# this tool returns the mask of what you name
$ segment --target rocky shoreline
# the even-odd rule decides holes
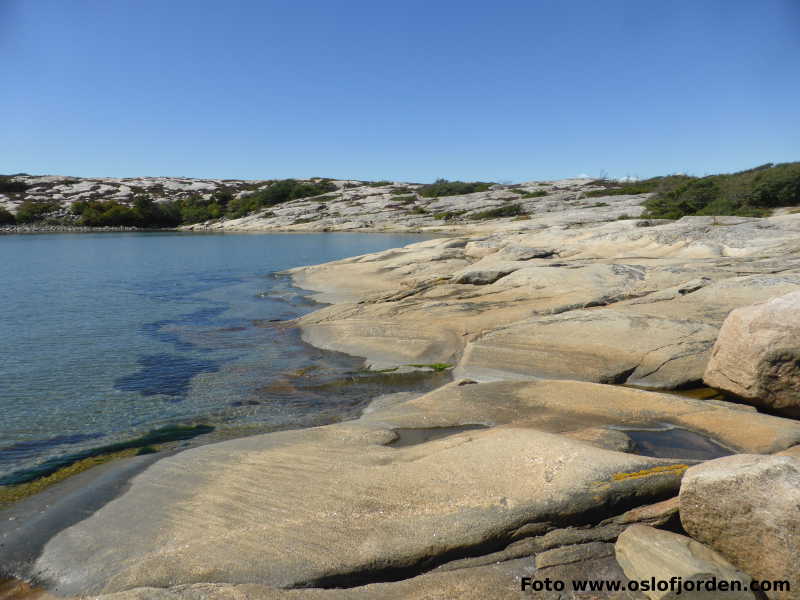
[[[14,225],[8,225],[0,226],[0,235],[5,234],[49,233],[87,233],[110,232],[124,232],[147,231],[136,227],[113,227],[109,226],[105,227],[91,227],[64,225],[47,225],[38,224]]]
[[[797,567],[800,422],[790,417],[797,402],[796,328],[800,287],[800,214],[767,218],[693,217],[671,222],[615,218],[603,205],[448,229],[452,237],[291,271],[295,283],[333,304],[296,321],[306,342],[361,357],[372,370],[452,369],[455,381],[421,396],[398,394],[376,399],[357,421],[255,436],[199,447],[162,458],[141,471],[115,499],[49,539],[27,571],[59,595],[101,595],[106,599],[283,598],[359,599],[372,598],[526,598],[522,578],[532,581],[584,579],[628,581],[658,577],[788,580],[792,591],[767,592],[769,598],[800,598],[800,572]],[[688,398],[662,392],[702,385],[705,379],[728,393],[725,400]],[[596,598],[663,598],[672,596],[628,591],[597,593]],[[721,380],[720,373],[755,392],[751,397]],[[570,598],[568,593],[553,591],[533,594],[533,598]],[[707,597],[754,598],[751,592]]]

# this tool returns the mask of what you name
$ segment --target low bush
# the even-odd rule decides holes
[[[624,182],[604,179],[592,182],[592,185],[602,185],[605,189],[597,190],[586,193],[586,197],[601,197],[619,195],[635,195],[647,193],[667,191],[695,178],[685,175],[670,175],[668,176],[661,176],[633,182]]]
[[[5,175],[0,175],[0,193],[5,194],[11,194],[24,193],[29,187],[26,183],[18,180],[11,176]]]
[[[660,191],[646,202],[646,217],[674,219],[692,215],[727,215],[759,217],[768,215],[772,208],[800,205],[800,162],[773,165],[769,163],[737,173],[713,175],[700,178],[688,178],[676,185]]]
[[[471,214],[468,217],[473,220],[480,220],[518,216],[527,214],[519,204],[512,204]]]
[[[441,220],[452,220],[457,218],[465,213],[465,211],[445,211],[447,212],[438,213],[434,214],[434,219]]]
[[[393,182],[385,180],[380,180],[382,181],[364,182],[363,181],[363,185],[370,187],[383,187],[394,184],[393,183]]]
[[[231,201],[228,206],[227,215],[233,218],[238,218],[262,208],[271,206],[297,199],[316,196],[332,192],[337,190],[336,185],[330,181],[308,182],[303,182],[292,179],[278,180],[265,189],[260,190],[249,196]]]
[[[412,193],[415,191],[408,187],[402,186],[404,187],[396,187],[391,190],[391,195],[396,196],[401,196]]]
[[[105,227],[128,227],[161,228],[173,227],[182,224],[181,207],[178,202],[155,203],[149,196],[141,195],[134,198],[133,206],[128,206],[112,200],[103,201],[97,200],[75,202],[71,208],[71,212],[79,217],[79,223],[84,226]]]
[[[517,189],[513,189],[512,192],[519,194],[522,199],[526,199],[542,197],[547,196],[548,192],[544,190],[538,190],[530,192],[525,192],[527,191]]]
[[[473,182],[451,181],[444,179],[438,179],[432,184],[424,185],[417,190],[420,195],[424,197],[436,197],[462,195],[467,194],[486,191],[494,184],[489,182]]]
[[[14,215],[3,207],[0,207],[0,225],[12,225],[16,224],[16,219]]]
[[[38,202],[27,200],[18,206],[15,220],[19,223],[31,223],[43,220],[47,216],[62,209],[60,203],[55,201],[48,201]]]

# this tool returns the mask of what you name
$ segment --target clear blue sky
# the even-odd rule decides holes
[[[0,0],[0,172],[58,173],[85,176],[175,175],[224,178],[329,177],[429,181],[435,178],[506,181],[568,177],[580,174],[642,177],[680,171],[698,174],[736,170],[767,162],[800,160],[800,0],[213,0]]]

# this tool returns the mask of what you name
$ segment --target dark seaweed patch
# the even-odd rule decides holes
[[[137,392],[145,396],[166,395],[178,398],[185,396],[188,391],[191,379],[198,374],[205,372],[215,372],[219,370],[219,366],[217,362],[164,354],[142,356],[138,361],[141,367],[139,371],[127,376],[117,379],[114,383],[114,387],[119,390]]]
[[[189,426],[175,425],[167,426],[152,430],[144,435],[130,440],[102,446],[68,455],[52,458],[30,469],[19,470],[0,478],[0,485],[16,485],[30,482],[53,473],[80,460],[130,449],[139,449],[142,454],[153,452],[150,446],[170,442],[190,439],[214,431],[214,427],[203,424]]]

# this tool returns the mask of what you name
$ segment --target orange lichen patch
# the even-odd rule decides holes
[[[689,468],[688,465],[682,464],[678,464],[672,465],[659,466],[632,473],[616,473],[611,476],[614,481],[621,481],[644,478],[656,475],[667,474],[682,474],[685,470]]]

